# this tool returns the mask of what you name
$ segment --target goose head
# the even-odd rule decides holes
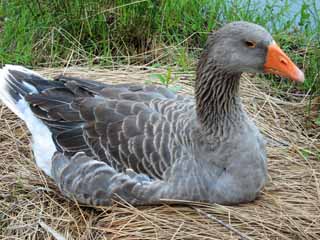
[[[304,74],[279,47],[275,42],[270,34],[262,27],[252,23],[239,21],[241,22],[231,22],[209,36],[206,46],[207,54],[207,64],[214,63],[214,64],[222,67],[225,71],[233,73],[240,73],[244,72],[255,73],[269,73],[276,74],[294,81],[300,82],[304,82]]]

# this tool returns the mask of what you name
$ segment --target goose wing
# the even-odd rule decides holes
[[[110,85],[97,82],[61,77],[50,83],[44,81],[43,86],[37,82],[38,94],[29,95],[25,97],[30,104],[33,113],[49,127],[53,134],[54,141],[59,151],[70,157],[79,152],[83,152],[88,156],[106,163],[118,171],[123,171],[127,169],[132,169],[137,173],[143,173],[155,179],[162,179],[165,172],[182,153],[181,141],[186,141],[187,135],[187,129],[184,119],[190,118],[188,111],[193,108],[193,100],[176,95],[167,89],[159,86],[144,86],[132,84]]]

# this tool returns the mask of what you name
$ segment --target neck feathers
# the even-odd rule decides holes
[[[195,90],[196,98],[196,106],[197,116],[203,130],[208,133],[212,134],[215,133],[219,133],[228,123],[236,121],[239,119],[242,110],[239,97],[239,82],[241,73],[233,73],[226,70],[221,66],[215,64],[214,60],[209,61],[206,51],[202,56],[198,66]]]

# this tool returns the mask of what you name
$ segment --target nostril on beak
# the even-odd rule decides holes
[[[287,65],[288,63],[286,59],[282,58],[280,58],[280,62],[284,65]]]

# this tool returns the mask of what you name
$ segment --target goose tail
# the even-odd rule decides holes
[[[51,159],[56,149],[52,139],[52,134],[44,123],[34,115],[28,103],[24,98],[28,95],[40,93],[42,87],[50,82],[37,73],[21,66],[11,65],[5,65],[0,71],[0,99],[11,111],[24,121],[32,135],[33,149],[37,165],[48,175],[51,176]]]
[[[18,103],[25,98],[26,95],[38,93],[38,91],[35,86],[34,86],[28,82],[28,79],[39,78],[44,79],[40,75],[36,73],[21,66],[11,65],[5,65],[0,71],[0,98],[5,105],[13,112],[22,119],[24,120],[24,115],[25,107]]]

